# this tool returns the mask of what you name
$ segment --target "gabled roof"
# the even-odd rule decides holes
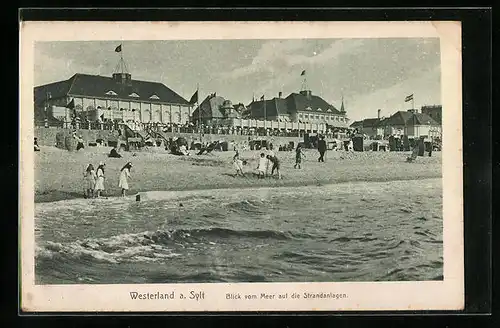
[[[407,124],[418,125],[430,125],[434,126],[439,125],[433,118],[428,115],[424,113],[416,113],[412,115],[412,116],[407,122]]]
[[[349,126],[354,128],[358,127],[362,127],[363,125],[363,121],[355,121]]]
[[[251,116],[254,118],[275,117],[281,114],[282,115],[288,114],[289,110],[288,108],[286,99],[280,98],[272,98],[274,99],[256,101],[252,102],[248,107],[251,112]],[[263,107],[265,102],[265,108]]]
[[[292,111],[313,111],[317,112],[320,107],[323,112],[329,108],[330,108],[333,114],[342,114],[334,106],[330,104],[320,97],[315,95],[310,95],[309,97],[305,95],[298,93],[291,93],[286,99],[288,108]]]
[[[39,106],[41,104],[46,101],[47,95],[49,92],[51,98],[58,98],[63,97],[67,95],[74,79],[74,76],[68,80],[56,82],[40,86],[34,88],[34,98],[35,106]]]
[[[35,88],[35,103],[41,96],[36,94],[39,93],[44,97],[47,90],[53,90],[52,94],[52,98],[60,97],[66,95],[108,98],[117,97],[115,98],[136,101],[156,102],[189,105],[188,101],[172,90],[161,83],[137,80],[131,80],[129,86],[116,81],[111,77],[83,74],[77,73],[66,81],[57,82],[52,84],[40,86]],[[154,94],[160,99],[151,98]],[[116,93],[116,96],[112,95],[110,91]],[[133,97],[134,93],[140,97]]]
[[[405,125],[408,120],[413,114],[413,113],[406,111],[398,111],[388,118],[386,122],[387,125]]]
[[[220,96],[214,95],[208,95],[192,113],[192,118],[196,121],[199,116],[198,112],[201,107],[201,116],[204,118],[238,118],[239,116],[238,111],[234,110],[230,113],[226,114],[225,105],[229,108],[234,108],[234,106],[224,98]]]
[[[370,118],[368,119],[364,119],[362,122],[362,126],[363,128],[368,127],[375,127],[379,125],[380,119],[378,118]]]

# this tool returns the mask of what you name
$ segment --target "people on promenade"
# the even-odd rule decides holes
[[[96,173],[92,164],[89,164],[86,169],[84,173],[85,187],[85,192],[84,197],[87,198],[93,198],[94,196],[94,190],[96,182],[96,177],[97,179]]]
[[[324,138],[323,134],[318,141],[318,150],[320,155],[318,159],[318,162],[324,162],[324,156],[326,152],[327,149],[326,142],[324,139]]]
[[[129,188],[129,184],[128,183],[131,178],[130,171],[133,165],[129,162],[123,166],[120,173],[119,182],[119,186],[121,189],[121,193],[122,197],[126,197],[126,192]]]
[[[105,169],[105,163],[101,162],[100,162],[96,172],[97,179],[96,180],[95,187],[96,197],[99,198],[102,194],[102,193],[105,189],[104,185],[105,181],[105,172],[104,167]]]
[[[295,159],[296,161],[294,167],[295,168],[301,169],[301,164],[303,156],[305,159],[305,155],[302,148],[302,144],[300,143],[299,142],[296,148],[296,155]]]

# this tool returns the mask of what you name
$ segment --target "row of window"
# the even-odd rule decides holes
[[[306,107],[306,110],[312,111],[313,109],[310,107]],[[326,112],[330,112],[332,111],[329,107],[326,111]],[[324,111],[320,108],[315,109],[318,111]]]
[[[298,116],[299,118],[310,119],[323,119],[334,121],[344,121],[344,119],[343,117],[335,116],[321,115],[307,114],[303,114],[299,113]]]
[[[106,95],[112,96],[116,96],[119,95],[115,92],[111,90],[107,92],[106,91]],[[160,100],[160,98],[155,94],[154,94],[150,96],[149,99]],[[140,97],[137,93],[133,93],[128,96],[130,97],[138,98]]]

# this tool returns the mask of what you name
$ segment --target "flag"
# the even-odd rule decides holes
[[[304,69],[301,74],[301,76],[303,76],[307,73],[306,72]]]
[[[71,102],[66,105],[66,108],[73,109],[74,109],[75,106],[74,99],[72,99]]]
[[[122,45],[121,44],[115,48],[115,52],[121,52],[122,50]]]
[[[264,95],[262,95],[262,97],[260,99],[261,101],[264,100]]]
[[[413,100],[413,94],[410,94],[412,95],[408,95],[405,99],[405,103],[406,102]]]
[[[196,90],[194,94],[192,96],[189,102],[191,104],[197,103],[198,101],[198,90]]]

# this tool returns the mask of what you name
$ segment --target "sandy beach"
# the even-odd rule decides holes
[[[122,158],[107,158],[110,148],[87,148],[74,153],[52,147],[42,147],[41,152],[35,152],[35,202],[46,202],[83,197],[83,171],[90,162],[95,166],[101,161],[106,162],[106,196],[114,197],[121,195],[118,186],[120,168],[129,161],[133,163],[129,195],[139,192],[163,190],[167,191],[228,188],[263,187],[318,185],[344,182],[409,180],[441,177],[441,152],[434,152],[431,157],[419,157],[415,163],[405,163],[408,152],[343,152],[331,151],[327,152],[325,163],[317,163],[318,152],[312,149],[306,150],[301,169],[294,169],[295,152],[276,152],[280,159],[283,179],[271,178],[259,179],[253,175],[256,170],[259,151],[244,151],[240,156],[248,161],[248,165],[244,166],[244,171],[249,174],[245,177],[236,176],[232,164],[233,151],[221,152],[215,151],[207,155],[175,156],[160,148],[135,152],[122,152]]]

